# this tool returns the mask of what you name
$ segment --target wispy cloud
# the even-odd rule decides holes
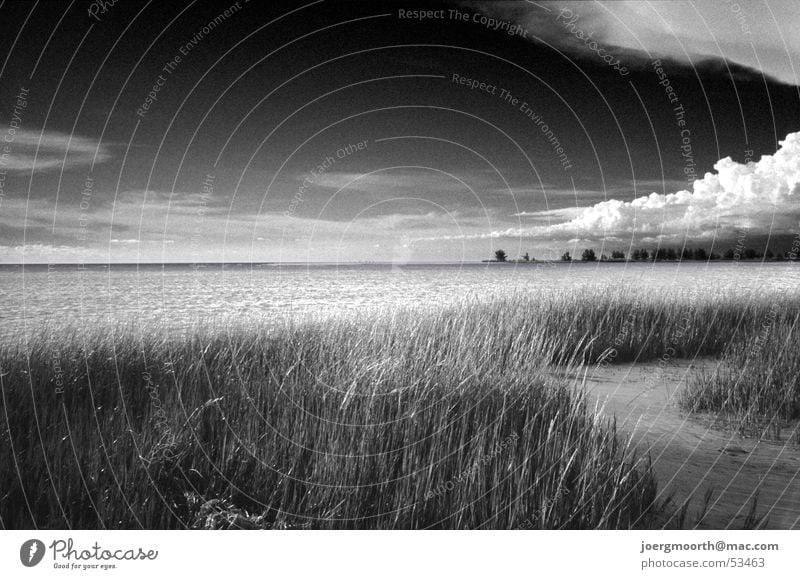
[[[90,138],[58,132],[48,131],[19,130],[4,143],[8,148],[7,154],[0,158],[0,170],[16,172],[43,172],[57,170],[66,170],[77,167],[103,163],[111,158],[109,147]]]
[[[582,213],[583,209],[578,207],[567,207],[569,208],[564,208],[536,211],[525,211],[513,214],[512,217],[518,217],[525,218],[526,222],[535,221],[547,221],[548,223],[554,220],[562,222],[566,219],[573,219]]]
[[[420,191],[426,194],[447,191],[466,191],[466,186],[457,180],[464,179],[464,175],[448,176],[444,172],[422,168],[385,170],[367,173],[347,172],[333,172],[323,173],[311,181],[313,186],[346,191],[355,191],[379,194],[384,193],[396,193],[400,191]],[[301,181],[306,176],[300,176]]]

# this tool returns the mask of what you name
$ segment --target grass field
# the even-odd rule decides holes
[[[654,503],[658,485],[646,456],[636,456],[613,423],[595,417],[582,389],[552,367],[714,355],[723,357],[732,370],[699,380],[684,396],[684,407],[705,412],[797,413],[797,355],[779,346],[794,342],[800,301],[778,296],[751,302],[741,296],[679,293],[656,295],[608,289],[537,297],[521,295],[451,306],[282,325],[197,328],[188,340],[177,340],[158,328],[121,327],[90,332],[54,326],[0,345],[1,426],[0,521],[5,528],[364,528],[368,529],[465,528],[624,528],[653,526],[670,503]],[[770,319],[760,355],[743,355]],[[738,380],[734,396],[727,396],[732,380]],[[759,386],[768,375],[770,388]]]

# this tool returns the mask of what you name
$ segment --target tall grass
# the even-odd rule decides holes
[[[174,339],[166,329],[133,326],[90,330],[54,327],[0,346],[1,434],[0,521],[4,527],[145,528],[628,528],[654,525],[656,481],[645,457],[633,455],[612,423],[595,417],[581,389],[552,368],[602,360],[652,360],[671,352],[674,357],[728,353],[731,343],[753,333],[766,311],[764,303],[735,296],[652,294],[606,289],[540,297],[522,295],[450,306],[296,323],[198,327],[185,339]],[[786,298],[779,319],[799,310],[797,303]]]
[[[714,369],[695,375],[686,388],[681,392],[679,402],[682,408],[694,412],[712,413],[743,432],[780,435],[781,428],[800,417],[800,329],[798,325],[798,313],[791,318],[791,311],[779,315],[776,307],[763,320],[758,333],[753,333],[746,339],[735,341]]]
[[[541,528],[624,528],[645,524],[657,490],[646,460],[634,456],[619,440],[612,425],[593,416],[581,391],[548,371],[548,364],[564,344],[538,331],[541,322],[519,305],[514,313],[504,303],[487,307],[406,312],[281,327],[198,328],[189,340],[177,341],[151,327],[144,332],[128,328],[84,334],[74,328],[55,335],[48,330],[1,351],[3,433],[0,514],[5,527],[148,528],[200,527],[329,528],[512,528],[526,524]],[[64,384],[64,393],[56,394],[56,380]],[[54,375],[54,359],[63,375]]]

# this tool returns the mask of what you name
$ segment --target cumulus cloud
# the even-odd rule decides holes
[[[757,162],[742,164],[727,157],[714,164],[715,173],[706,173],[704,177],[694,182],[692,191],[684,190],[668,194],[651,193],[628,202],[617,200],[604,201],[586,209],[571,221],[551,227],[553,231],[568,231],[578,233],[604,233],[614,235],[629,233],[670,235],[701,234],[722,226],[746,226],[753,229],[787,232],[796,227],[800,211],[800,132],[788,134],[774,155],[765,155]]]
[[[653,193],[627,201],[611,199],[597,203],[573,213],[574,209],[525,213],[524,217],[551,218],[561,216],[568,220],[554,225],[509,228],[463,236],[452,236],[447,239],[465,239],[529,238],[547,240],[590,240],[635,238],[642,242],[662,242],[677,241],[687,237],[700,239],[735,235],[737,228],[747,227],[753,232],[796,233],[800,216],[800,132],[787,134],[774,155],[764,155],[759,161],[742,164],[727,157],[714,164],[714,172],[707,172],[702,179],[695,180],[691,191],[683,190],[667,194]]]
[[[105,162],[111,158],[108,147],[86,137],[51,131],[19,130],[7,137],[5,143],[9,150],[0,160],[0,169],[17,172],[41,172],[65,169]]]
[[[795,85],[800,84],[800,64],[796,56],[800,51],[800,37],[795,32],[800,26],[800,14],[795,0],[770,0],[760,3],[731,0],[717,0],[712,2],[676,1],[665,2],[617,1],[612,2],[547,0],[534,3],[508,2],[472,2],[467,5],[484,12],[520,23],[529,31],[528,38],[540,38],[574,56],[594,57],[583,42],[570,33],[573,25],[593,37],[597,43],[607,48],[626,65],[631,66],[644,59],[653,58],[669,59],[688,64],[708,60],[724,60],[761,72],[785,83]],[[565,20],[571,22],[569,30],[564,25]]]

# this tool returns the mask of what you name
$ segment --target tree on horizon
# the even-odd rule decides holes
[[[596,255],[593,249],[589,248],[590,249],[585,249],[582,254],[581,259],[583,261],[592,262],[596,261]]]

